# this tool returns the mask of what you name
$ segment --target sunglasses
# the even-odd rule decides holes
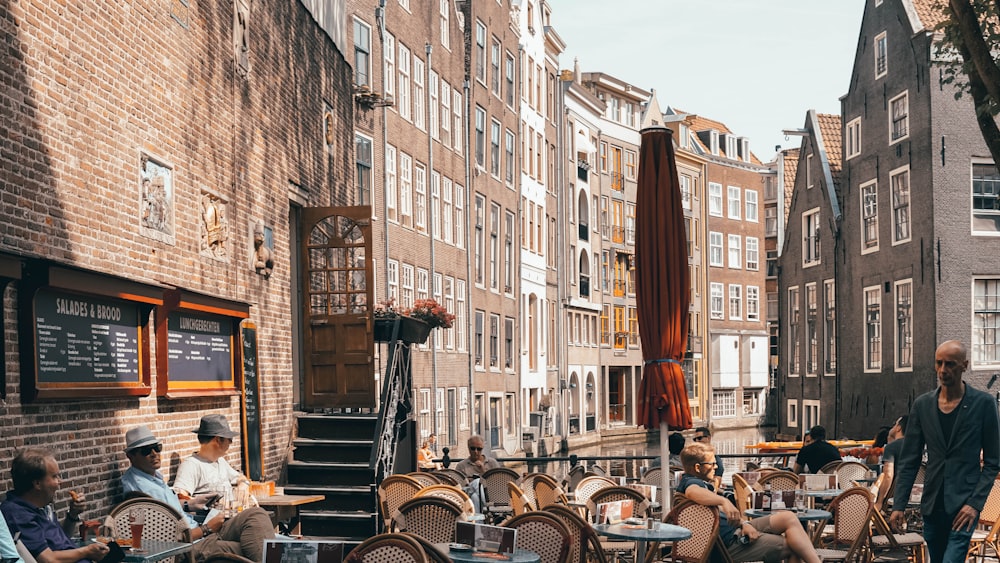
[[[472,451],[482,451],[483,449],[483,447],[469,447],[469,450]]]
[[[161,443],[157,443],[151,445],[143,446],[132,451],[137,453],[142,456],[147,456],[154,451],[158,453],[162,451],[163,447]]]

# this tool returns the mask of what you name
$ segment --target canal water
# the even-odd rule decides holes
[[[774,428],[751,427],[736,429],[719,429],[712,434],[712,444],[719,454],[727,455],[723,460],[725,470],[724,481],[729,483],[733,472],[745,470],[747,461],[760,461],[746,446],[773,439]],[[590,446],[574,448],[565,455],[576,455],[581,457],[596,456],[600,457],[609,456],[631,457],[640,456],[657,456],[660,452],[659,443],[606,443]],[[580,462],[588,466],[595,463],[607,469],[612,476],[638,477],[641,475],[641,468],[648,466],[652,460],[648,459],[632,459],[630,460],[609,460]],[[570,469],[570,462],[563,461],[544,464],[532,464],[531,471],[545,471],[562,479]],[[730,458],[728,455],[736,455],[741,457]]]

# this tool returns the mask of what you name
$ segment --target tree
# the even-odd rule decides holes
[[[973,100],[978,124],[983,138],[989,149],[994,161],[1000,170],[1000,130],[995,119],[1000,110],[1000,67],[993,53],[1000,49],[1000,19],[1000,0],[943,0],[947,4],[938,6],[948,15],[939,28],[943,32],[942,47],[954,49],[961,56],[961,64],[952,64],[946,67],[947,81],[956,83],[959,87],[958,97],[967,91]]]

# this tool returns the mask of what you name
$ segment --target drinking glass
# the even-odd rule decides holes
[[[141,538],[144,526],[145,516],[145,509],[133,509],[129,511],[129,521],[131,530],[132,542],[132,549],[136,552],[142,552]]]
[[[806,497],[805,490],[801,489],[795,489],[795,508],[800,511],[806,509]]]

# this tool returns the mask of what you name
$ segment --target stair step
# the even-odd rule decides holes
[[[378,418],[374,415],[348,414],[332,414],[328,415],[299,415],[297,418],[298,438],[329,440],[372,440],[374,436]]]
[[[336,535],[346,537],[363,539],[374,535],[377,528],[377,514],[362,512],[310,511],[300,511],[300,519],[302,534],[311,536],[316,535],[329,536]]]
[[[304,438],[296,438],[294,442],[293,458],[298,461],[311,462],[339,462],[368,463],[374,443],[372,439],[364,440],[339,440]]]
[[[284,489],[286,494],[323,494],[325,500],[309,504],[309,510],[348,512],[362,510],[374,510],[377,505],[377,495],[371,486],[344,487],[326,486],[311,486],[299,487],[286,485]]]
[[[287,465],[289,486],[298,487],[317,485],[324,486],[371,486],[374,482],[374,475],[367,463],[347,463],[311,462],[289,461]]]

